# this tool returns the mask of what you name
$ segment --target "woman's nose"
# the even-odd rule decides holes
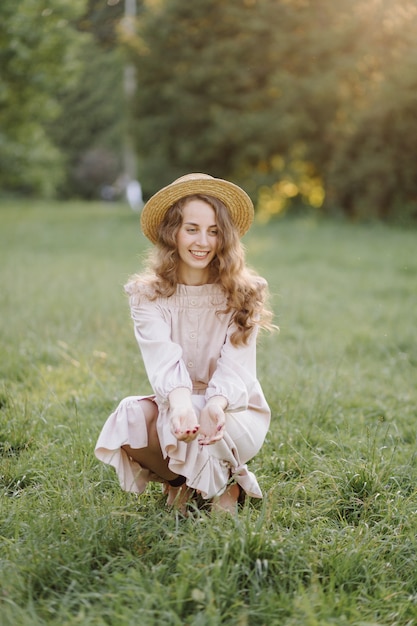
[[[197,243],[201,246],[206,246],[208,242],[208,237],[206,232],[202,231],[200,231]]]

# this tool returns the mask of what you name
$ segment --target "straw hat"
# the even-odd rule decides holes
[[[246,233],[254,219],[254,209],[253,204],[246,192],[236,185],[223,179],[219,179],[203,173],[192,173],[179,178],[153,195],[144,206],[141,215],[141,224],[143,232],[150,241],[155,244],[158,239],[158,229],[168,210],[175,202],[186,196],[197,194],[210,195],[222,201],[229,211],[240,236]]]

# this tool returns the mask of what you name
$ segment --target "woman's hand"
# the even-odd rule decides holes
[[[178,440],[188,443],[192,441],[196,438],[200,427],[198,423],[196,415],[192,407],[182,406],[172,408],[170,417],[171,431]]]
[[[200,427],[198,423],[197,417],[191,402],[191,395],[189,390],[185,388],[179,388],[172,391],[169,396],[170,408],[170,417],[171,431],[178,440],[188,443],[194,440],[197,436]]]
[[[200,432],[199,443],[203,445],[210,445],[222,439],[223,438],[225,422],[225,416],[224,409],[226,408],[227,402],[225,398],[221,396],[213,396],[207,403],[200,413]]]

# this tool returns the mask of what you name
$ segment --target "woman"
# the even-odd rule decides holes
[[[270,411],[256,376],[256,335],[259,327],[270,328],[271,315],[265,305],[267,290],[266,282],[246,267],[240,238],[250,227],[254,214],[252,202],[245,192],[233,183],[204,174],[190,174],[180,178],[154,195],[143,208],[141,222],[143,232],[155,246],[146,272],[132,277],[124,289],[128,293],[135,334],[154,395],[125,397],[106,422],[97,442],[95,453],[98,459],[115,467],[122,489],[138,493],[143,492],[149,480],[165,483],[168,505],[176,504],[183,513],[189,496],[195,491],[219,509],[234,511],[241,491],[253,497],[263,497],[257,481],[245,464],[260,450],[269,427]]]

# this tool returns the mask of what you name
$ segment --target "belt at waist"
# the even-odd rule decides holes
[[[205,394],[204,393],[207,388],[207,384],[201,381],[193,381],[193,386],[192,393],[199,395]]]

